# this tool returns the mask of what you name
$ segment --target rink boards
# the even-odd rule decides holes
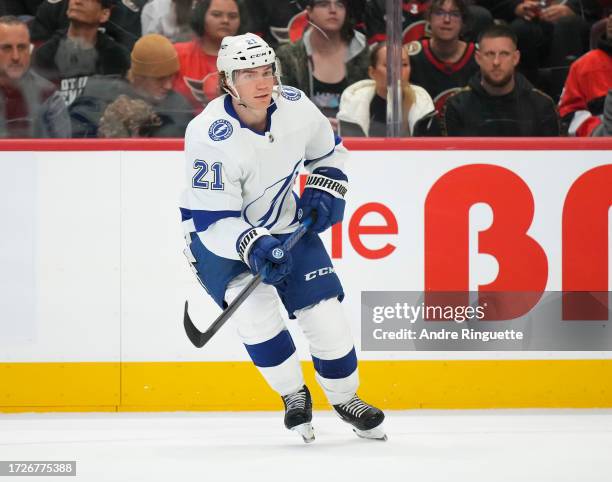
[[[0,411],[41,410],[234,410],[279,409],[277,397],[262,382],[229,324],[201,351],[190,345],[182,329],[183,303],[189,298],[192,318],[203,329],[219,312],[207,298],[184,260],[178,201],[184,182],[181,142],[174,141],[4,142],[0,142],[0,207],[4,233],[0,241]],[[479,234],[500,222],[512,227],[512,219],[527,219],[528,235],[539,247],[532,263],[523,251],[506,246],[504,266],[525,266],[510,289],[531,289],[538,278],[546,291],[560,291],[566,282],[585,290],[610,290],[610,196],[612,181],[612,141],[560,139],[535,141],[464,140],[348,141],[353,153],[347,169],[351,184],[344,224],[324,236],[346,291],[345,309],[351,320],[361,361],[362,396],[387,408],[599,407],[612,406],[612,352],[477,352],[359,351],[361,291],[419,291],[434,285],[438,289],[477,288],[502,278],[493,256],[478,254]],[[460,278],[466,267],[436,263],[454,244],[447,241],[467,222],[467,279]],[[289,325],[319,406],[324,406],[321,392],[315,388],[306,344],[291,321]],[[457,209],[460,200],[469,210]]]

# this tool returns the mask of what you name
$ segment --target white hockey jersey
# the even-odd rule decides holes
[[[213,100],[187,127],[185,138],[185,175],[187,186],[183,196],[181,211],[186,232],[197,232],[204,246],[218,257],[239,260],[236,244],[240,235],[253,227],[265,227],[273,234],[289,233],[295,229],[297,221],[296,204],[297,196],[293,191],[295,181],[303,165],[309,172],[323,165],[343,170],[346,150],[335,136],[329,122],[304,93],[292,87],[284,86],[269,108],[265,132],[255,132],[242,123],[235,111],[230,96],[226,95]]]

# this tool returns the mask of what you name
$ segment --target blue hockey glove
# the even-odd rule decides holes
[[[280,241],[268,233],[266,229],[258,228],[254,228],[242,234],[238,243],[238,251],[241,258],[249,267],[253,274],[260,274],[264,283],[273,285],[279,283],[290,273],[292,266],[292,259],[291,254],[283,249]]]
[[[344,197],[348,188],[348,178],[342,171],[336,168],[328,167],[322,167],[316,169],[308,176],[304,191],[298,203],[298,219],[301,221],[308,218],[314,210],[315,218],[310,230],[317,233],[321,233],[333,225],[343,220],[345,205]]]

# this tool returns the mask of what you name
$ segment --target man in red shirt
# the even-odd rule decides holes
[[[601,118],[603,112],[604,100],[608,91],[612,86],[612,14],[608,16],[605,36],[598,42],[598,48],[591,51],[581,57],[572,64],[559,103],[559,112],[570,135],[581,136],[592,136],[602,123]]]

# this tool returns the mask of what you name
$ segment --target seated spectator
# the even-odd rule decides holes
[[[66,13],[69,20],[69,26],[67,32],[59,33],[34,51],[33,66],[38,73],[57,85],[68,106],[82,93],[90,76],[97,75],[124,75],[129,67],[129,53],[119,44],[98,29],[107,20],[110,14],[111,0],[69,0],[69,6]]]
[[[430,28],[426,18],[426,14],[432,0],[402,0],[402,37],[404,43],[425,38],[430,36]],[[386,7],[386,0],[368,0],[365,6],[364,19],[369,43],[384,41],[386,37],[386,21],[385,17]],[[476,39],[481,31],[493,22],[493,17],[487,9],[476,5],[468,5],[466,11],[466,21],[462,32],[463,38],[472,41]]]
[[[301,2],[293,1],[288,1],[278,2],[278,0],[246,0],[245,5],[249,20],[248,29],[263,38],[271,47],[275,49],[281,44],[288,43],[290,39],[289,29],[295,19],[302,15],[304,11]]]
[[[571,67],[560,99],[559,110],[562,120],[570,135],[583,136],[590,136],[601,123],[601,117],[603,110],[604,100],[608,91],[612,86],[612,13],[607,19],[605,36],[598,42],[598,48],[591,51],[574,62]]]
[[[590,25],[602,16],[602,8],[597,0],[544,0],[545,8],[540,7],[542,2],[533,0],[525,0],[518,3],[514,11],[515,17],[510,25],[518,37],[518,47],[521,52],[521,70],[535,86],[544,90],[554,98],[558,99],[570,64],[588,50]],[[545,73],[539,67],[550,67],[548,78],[541,74]]]
[[[443,134],[450,136],[560,136],[560,123],[554,103],[551,98],[536,89],[516,70],[520,57],[515,34],[508,26],[496,25],[484,31],[479,41],[479,48],[476,57],[480,70],[470,81],[467,87],[449,97],[445,105],[441,121]]]
[[[408,47],[411,55],[411,78],[414,83],[425,88],[434,101],[436,108],[440,113],[447,97],[461,87],[465,86],[470,78],[478,69],[474,56],[476,48],[474,44],[460,40],[460,36],[467,10],[465,0],[433,0],[427,13],[427,18],[431,26],[431,39],[411,42]]]
[[[208,102],[220,94],[216,64],[217,56],[222,40],[225,36],[232,36],[238,34],[240,27],[240,15],[239,6],[236,0],[199,0],[192,12],[190,24],[195,36],[190,42],[179,43],[175,44],[180,64],[180,72],[176,79],[174,88],[191,102],[198,112],[202,110]]]
[[[283,44],[295,42],[300,39],[309,24],[305,8],[308,3],[304,0],[298,0],[283,2],[276,0],[245,0],[245,5],[248,17],[247,30],[255,33],[264,39],[274,49]],[[365,0],[347,0],[346,5],[348,14],[359,27],[363,27],[363,15]]]
[[[142,30],[142,34],[156,33],[164,36],[170,39],[173,43],[186,41],[190,40],[192,34],[189,24],[193,0],[151,0],[143,7],[141,15]]]
[[[131,137],[136,134],[142,137],[183,137],[186,126],[193,117],[193,109],[187,100],[180,94],[172,91],[174,80],[179,70],[178,58],[172,43],[166,38],[157,34],[147,34],[137,41],[131,53],[131,66],[126,79],[100,76],[90,78],[83,93],[70,107],[70,113],[73,129],[73,137],[115,137],[124,136]],[[104,135],[99,132],[100,123],[105,124]],[[113,127],[111,122],[124,119]],[[129,127],[128,118],[135,124]],[[118,96],[123,99],[114,104]],[[149,125],[145,122],[149,118]]]
[[[378,43],[372,49],[370,55],[370,64],[368,72],[371,79],[362,80],[348,87],[342,94],[340,102],[340,109],[337,116],[339,123],[339,134],[343,136],[361,136],[386,137],[387,91],[387,48],[385,43]],[[409,56],[405,47],[402,51],[402,67],[401,71],[402,91],[402,136],[411,136],[416,122],[426,115],[434,111],[434,106],[431,98],[423,88],[409,83],[410,73],[410,65]]]
[[[0,17],[0,138],[70,137],[70,125],[64,101],[51,83],[30,70],[30,37],[26,24],[13,16]]]
[[[107,35],[122,45],[130,52],[135,42],[141,35],[140,9],[146,0],[110,0],[107,5],[111,12],[109,17],[103,26]],[[34,20],[30,27],[33,42],[38,45],[50,39],[56,32],[67,30],[69,23],[66,13],[69,7],[69,0],[43,0],[38,9]]]
[[[330,120],[334,129],[337,124],[336,115],[338,111],[340,96],[346,87],[367,77],[369,61],[365,36],[354,29],[351,19],[347,15],[346,0],[308,0],[307,11],[311,25],[298,42],[281,46],[276,53],[281,65],[282,81],[305,92],[313,102]]]

